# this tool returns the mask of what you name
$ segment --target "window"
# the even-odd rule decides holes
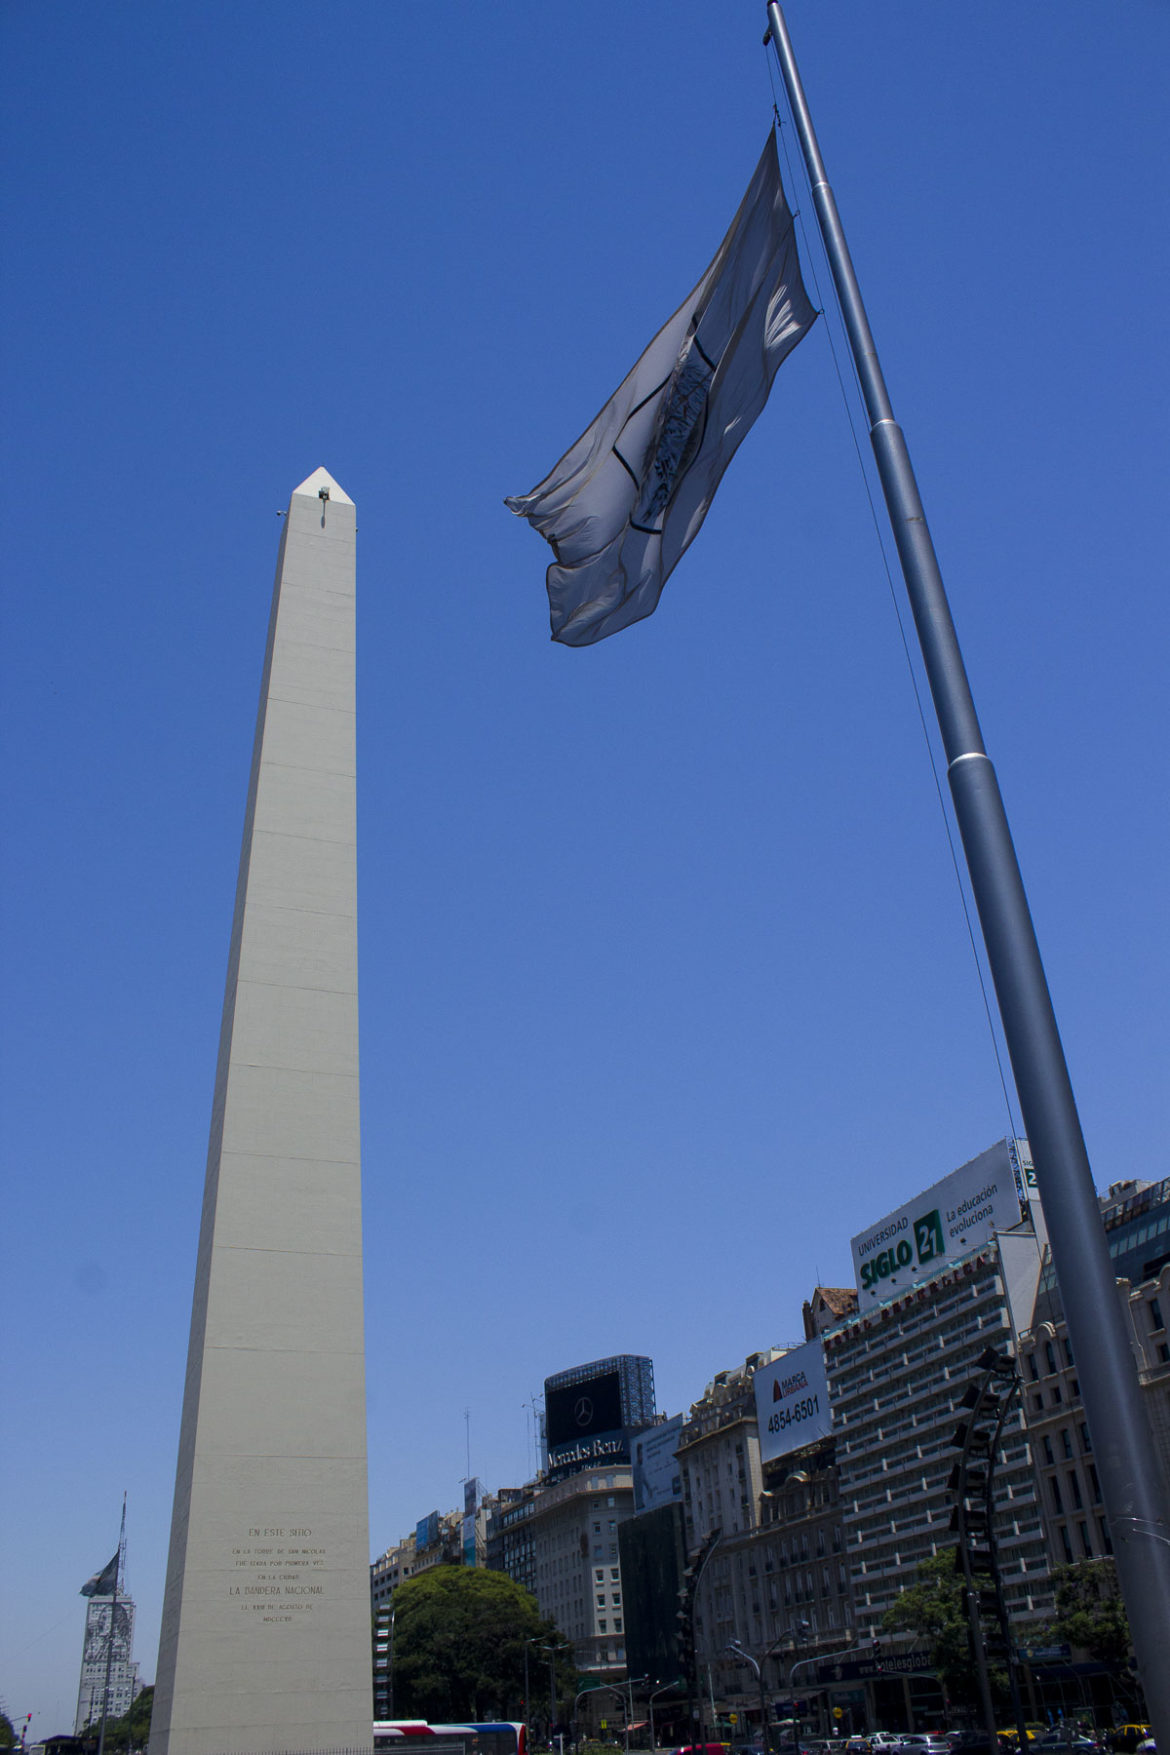
[[[1052,1389],[1050,1396],[1051,1405],[1063,1405],[1063,1394],[1059,1385]]]
[[[601,1534],[601,1525],[600,1521],[593,1521],[593,1533],[597,1535]]]
[[[621,1633],[623,1630],[622,1621],[620,1618],[616,1618],[614,1622],[614,1629],[615,1633]]]
[[[1063,1456],[1068,1459],[1074,1455],[1070,1432],[1068,1428],[1062,1428],[1060,1434],[1062,1445]]]
[[[616,1496],[610,1493],[607,1497],[607,1506],[614,1507],[616,1503]]]
[[[1066,1526],[1060,1525],[1060,1534],[1064,1556],[1067,1563],[1072,1563],[1074,1559],[1073,1551]]]
[[[1053,1342],[1050,1340],[1045,1343],[1045,1356],[1048,1374],[1055,1373],[1057,1369],[1055,1353]]]
[[[1163,1329],[1165,1325],[1161,1310],[1159,1297],[1153,1297],[1149,1302],[1150,1319],[1152,1328],[1156,1331]]]
[[[596,1603],[599,1608],[605,1608],[606,1604],[606,1601],[604,1593],[598,1593],[596,1599]]]
[[[606,1618],[598,1618],[598,1628],[600,1632],[604,1634],[608,1631],[607,1622]]]
[[[1086,1523],[1082,1521],[1078,1525],[1078,1530],[1084,1555],[1088,1558],[1092,1558],[1092,1549],[1088,1529]]]
[[[1035,1355],[1034,1353],[1029,1353],[1027,1361],[1032,1382],[1035,1382],[1039,1380],[1040,1375]]]
[[[610,1569],[610,1577],[612,1581],[617,1582],[620,1580],[620,1572],[619,1568],[614,1567]]]
[[[1080,1425],[1080,1434],[1082,1450],[1086,1454],[1091,1453],[1093,1447],[1091,1441],[1087,1425],[1083,1421]]]
[[[1053,1510],[1059,1513],[1063,1510],[1059,1480],[1057,1476],[1052,1476],[1049,1481],[1050,1495]]]
[[[1066,1337],[1062,1341],[1062,1349],[1064,1354],[1066,1366],[1071,1369],[1075,1363],[1074,1357],[1070,1341]]]
[[[612,1532],[616,1530],[617,1525],[615,1519],[608,1519],[609,1530]]]
[[[1083,1502],[1079,1481],[1074,1471],[1069,1471],[1067,1478],[1074,1507],[1078,1509],[1082,1508]]]
[[[604,1568],[599,1568],[595,1570],[595,1582],[599,1584],[604,1582]]]
[[[1045,1463],[1052,1464],[1055,1462],[1055,1458],[1051,1439],[1048,1434],[1044,1434],[1042,1438],[1042,1443]]]
[[[1097,1472],[1094,1464],[1090,1463],[1088,1466],[1093,1502],[1096,1503],[1101,1503],[1101,1491]]]

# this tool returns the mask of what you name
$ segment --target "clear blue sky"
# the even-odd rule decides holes
[[[548,1372],[619,1350],[653,1355],[661,1407],[677,1412],[751,1349],[796,1338],[813,1282],[847,1282],[849,1236],[1009,1129],[934,786],[823,323],[793,356],[653,619],[587,652],[548,644],[544,545],[500,503],[534,484],[588,421],[715,251],[760,152],[773,101],[756,0],[597,0],[572,9],[508,0],[477,10],[376,1],[7,1],[3,7],[5,884],[6,1421],[2,1697],[39,1735],[71,1728],[84,1616],[78,1587],[112,1552],[125,1488],[142,1671],[153,1678],[209,1111],[247,772],[279,519],[293,486],[323,463],[358,503],[360,898],[372,1543],[379,1550],[459,1495],[469,1409],[472,1470],[493,1487],[530,1471],[529,1401]],[[1026,876],[1098,1181],[1166,1174],[1167,159],[1170,10],[1159,0],[817,6],[793,0],[790,22],[897,411],[907,431]]]

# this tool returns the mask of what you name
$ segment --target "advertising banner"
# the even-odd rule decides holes
[[[761,1462],[768,1462],[827,1435],[831,1429],[831,1417],[822,1341],[817,1339],[789,1351],[769,1364],[755,1369],[754,1380]]]
[[[624,1427],[619,1372],[610,1371],[584,1381],[545,1391],[547,1442],[550,1452],[559,1446],[606,1433],[619,1431]]]
[[[1021,1215],[1015,1169],[1007,1140],[1001,1141],[853,1238],[851,1244],[860,1309],[864,1310],[936,1274],[946,1263],[967,1254],[989,1240],[995,1231],[1019,1224]]]
[[[545,1403],[547,1452],[550,1477],[555,1480],[582,1467],[630,1462],[629,1432],[624,1428],[620,1373],[614,1369],[574,1383],[550,1389],[546,1384]]]
[[[636,1511],[640,1512],[656,1509],[669,1501],[682,1499],[681,1471],[675,1453],[681,1440],[683,1417],[679,1414],[667,1421],[639,1432],[632,1442],[633,1481]]]

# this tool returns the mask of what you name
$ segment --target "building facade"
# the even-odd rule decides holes
[[[625,1623],[618,1530],[635,1513],[631,1467],[620,1466],[594,1472],[578,1472],[544,1486],[535,1498],[529,1518],[537,1600],[542,1614],[551,1619],[573,1646],[574,1663],[583,1676],[600,1680],[624,1669],[626,1660]]]
[[[112,1719],[124,1716],[141,1690],[137,1665],[132,1658],[135,1603],[119,1591],[116,1602],[112,1595],[94,1596],[88,1600],[74,1732],[78,1736],[87,1726],[101,1721],[104,1701],[106,1718]]]
[[[1112,1556],[1113,1544],[1103,1507],[1092,1436],[1082,1404],[1076,1366],[1051,1259],[1045,1256],[1032,1325],[1020,1336],[1020,1367],[1024,1380],[1024,1406],[1038,1474],[1051,1563],[1060,1565]],[[1124,1306],[1142,1393],[1170,1498],[1170,1304],[1170,1178],[1157,1183],[1131,1181],[1114,1185],[1100,1201],[1101,1215],[1117,1277],[1117,1293]]]

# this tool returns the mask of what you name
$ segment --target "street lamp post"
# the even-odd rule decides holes
[[[579,1692],[575,1698],[574,1705],[574,1714],[577,1702],[587,1694],[592,1695],[602,1691],[614,1693],[621,1702],[625,1721],[625,1748],[628,1755],[629,1745],[629,1729],[632,1716],[632,1691],[633,1687],[647,1681],[648,1676],[629,1681],[626,1685],[606,1684],[599,1683]],[[627,1687],[629,1704],[627,1705]]]
[[[725,1648],[752,1666],[756,1676],[758,1689],[761,1720],[761,1743],[764,1750],[768,1748],[767,1712],[761,1663],[745,1649],[740,1641],[732,1639]]]
[[[534,1647],[539,1651],[548,1653],[550,1657],[550,1715],[548,1729],[549,1740],[551,1745],[555,1715],[555,1674],[554,1667],[556,1648],[543,1644],[539,1637],[529,1637],[524,1640],[525,1697],[525,1727],[527,1735],[529,1727],[529,1648]]]
[[[684,1685],[682,1679],[676,1678],[651,1692],[648,1701],[648,1711],[650,1735],[650,1747],[652,1755],[657,1746],[654,1723],[653,1702],[661,1694]]]
[[[524,1659],[524,1724],[526,1745],[528,1740],[530,1711],[529,1708],[529,1647],[530,1641],[526,1638],[523,1643]]]
[[[627,1677],[628,1705],[626,1712],[625,1735],[625,1747],[628,1755],[629,1747],[629,1734],[633,1711],[633,1690],[635,1686],[640,1686],[650,1680],[649,1675],[638,1678],[631,1678]]]

